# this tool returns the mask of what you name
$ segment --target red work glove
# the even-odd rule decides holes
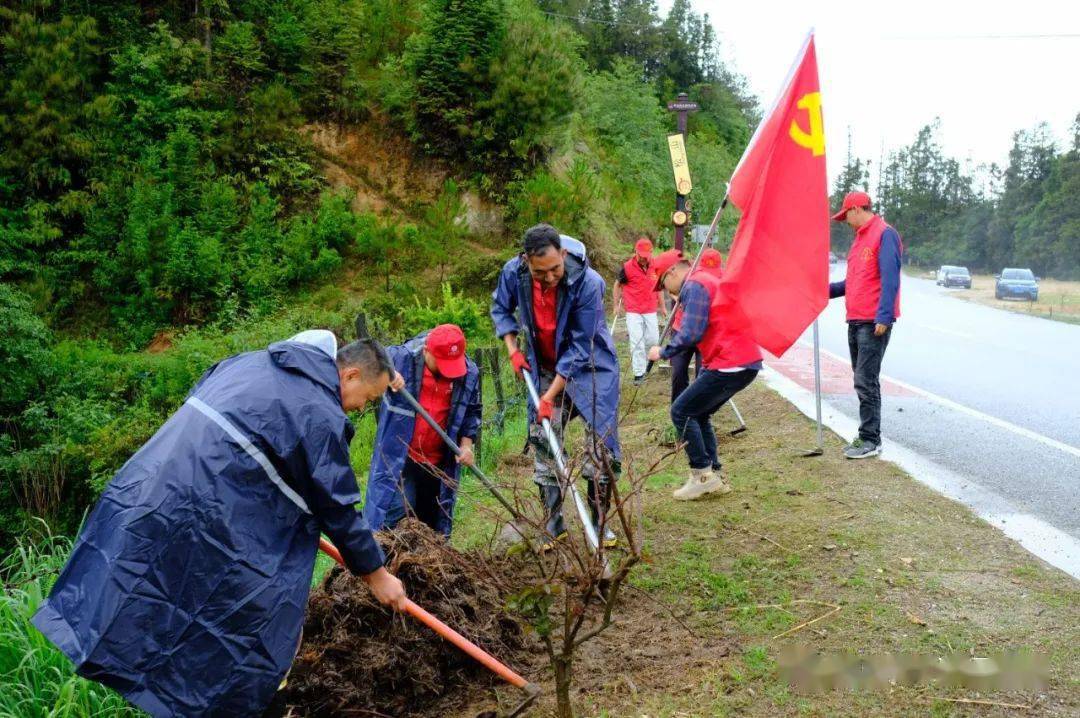
[[[516,351],[510,355],[510,360],[515,372],[519,379],[523,379],[523,370],[531,371],[531,368],[524,355],[521,351]]]
[[[554,408],[554,406],[552,402],[542,398],[538,404],[536,422],[542,424],[544,419],[551,420]]]

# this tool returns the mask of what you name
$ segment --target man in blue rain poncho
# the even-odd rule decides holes
[[[460,464],[472,466],[474,462],[473,445],[481,425],[482,415],[478,366],[466,357],[466,339],[461,329],[455,324],[443,324],[420,334],[402,344],[388,347],[387,352],[405,386],[443,431],[459,445],[461,455],[455,456],[436,431],[401,398],[384,395],[370,468],[364,510],[365,518],[373,529],[393,528],[406,515],[414,516],[448,539],[452,530]]]
[[[567,422],[579,415],[586,424],[586,450],[581,472],[587,479],[592,524],[605,526],[603,542],[610,547],[616,538],[606,525],[611,483],[621,460],[617,429],[617,410],[620,396],[619,367],[614,344],[607,325],[603,302],[605,282],[588,264],[584,245],[574,238],[562,235],[549,224],[539,224],[525,231],[522,253],[505,263],[492,296],[491,314],[497,335],[504,340],[517,375],[527,370],[541,395],[539,410],[530,407],[530,442],[535,446],[534,477],[547,512],[546,539],[541,548],[548,548],[566,532],[562,511],[563,498],[552,454],[543,440],[539,420],[548,418],[560,440]],[[525,335],[524,352],[518,345],[519,332]]]
[[[357,341],[338,350],[332,333],[312,330],[257,351],[226,358],[206,371],[181,407],[117,473],[93,509],[53,590],[32,622],[73,661],[79,674],[113,688],[152,716],[258,716],[271,700],[297,651],[320,532],[326,533],[340,550],[350,571],[362,577],[380,602],[401,609],[406,597],[401,583],[383,568],[384,556],[356,506],[361,499],[348,456],[353,429],[345,413],[379,399],[394,375],[384,350],[372,341]]]

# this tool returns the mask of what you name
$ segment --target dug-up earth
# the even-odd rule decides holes
[[[645,555],[615,612],[616,624],[580,649],[574,667],[573,699],[579,716],[1080,716],[1080,587],[1073,579],[1039,561],[963,507],[933,493],[887,461],[844,461],[839,437],[829,436],[824,457],[803,458],[800,453],[814,442],[813,425],[760,381],[737,398],[750,430],[730,438],[735,416],[725,408],[715,418],[725,470],[735,492],[691,503],[675,502],[670,493],[685,479],[682,455],[668,457],[648,480],[643,498]],[[1050,681],[1043,690],[979,692],[936,684],[803,694],[784,684],[775,665],[782,649],[793,644],[822,652],[875,656],[890,653],[983,655],[1022,648],[1048,657]],[[503,562],[498,579],[482,581],[479,624],[488,626],[491,651],[545,690],[527,716],[554,716],[553,679],[538,639],[526,631],[501,634],[498,591],[514,591],[514,564]],[[440,715],[470,718],[508,709],[519,700],[519,692],[452,658],[452,651],[414,649],[454,663],[453,687],[421,710],[371,703],[335,715]],[[642,389],[624,388],[621,434],[626,460],[636,466],[650,466],[665,453],[667,377],[653,376]],[[499,530],[493,505],[476,482],[465,480],[454,541],[464,557],[488,553]],[[530,468],[514,440],[497,474],[506,487],[527,485]],[[340,693],[334,682],[344,680],[339,656],[313,695]],[[478,616],[466,620],[450,598],[447,610],[471,631]],[[326,596],[315,593],[310,614],[318,617]],[[304,648],[293,677],[304,673]],[[403,671],[401,661],[383,670]],[[384,680],[367,673],[360,680]]]

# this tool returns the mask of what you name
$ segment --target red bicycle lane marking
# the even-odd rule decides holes
[[[765,363],[772,368],[810,391],[814,391],[813,347],[802,343],[796,343],[781,357],[776,357],[765,351]],[[854,394],[853,373],[849,363],[840,360],[828,353],[821,352],[821,378],[822,394],[845,395]],[[882,376],[881,383],[882,396],[900,396],[913,397],[918,395],[906,388]]]

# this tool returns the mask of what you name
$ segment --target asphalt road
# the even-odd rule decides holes
[[[882,374],[896,381],[886,382],[882,419],[885,453],[893,441],[970,480],[994,506],[992,511],[1001,516],[1032,516],[1080,540],[1080,326],[1020,315],[959,300],[948,295],[962,290],[943,290],[931,280],[903,277],[901,313],[885,357]],[[835,299],[819,320],[826,366],[846,368],[849,359],[843,299]],[[832,407],[857,420],[858,403],[845,378],[834,372],[823,393]],[[833,267],[833,279],[842,278],[846,268],[842,263]],[[809,331],[802,341],[810,343]]]

